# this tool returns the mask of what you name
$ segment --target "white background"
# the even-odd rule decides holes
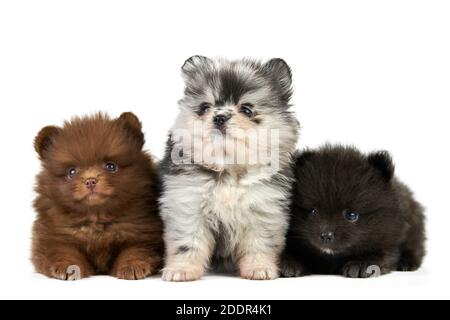
[[[450,5],[448,1],[383,1],[265,1],[233,0],[211,1],[16,1],[0,2],[0,136],[1,140],[0,298],[71,298],[204,299],[223,298],[227,299],[430,298],[449,298],[450,235],[449,184],[450,36]],[[196,283],[163,283],[158,277],[138,282],[129,282],[103,277],[68,283],[47,279],[35,274],[29,260],[31,227],[35,216],[32,207],[34,177],[40,166],[32,146],[33,138],[42,126],[61,123],[72,116],[103,110],[117,117],[122,111],[133,111],[142,119],[147,137],[147,148],[158,157],[162,156],[166,135],[177,113],[177,102],[184,90],[179,68],[187,58],[195,54],[229,57],[284,58],[293,68],[295,91],[293,102],[302,126],[300,145],[314,147],[328,141],[355,144],[364,150],[387,149],[393,153],[400,178],[410,185],[427,209],[428,253],[424,266],[419,272],[407,274],[396,273],[378,279],[356,280],[322,276],[261,282],[253,282],[231,277],[209,276]]]

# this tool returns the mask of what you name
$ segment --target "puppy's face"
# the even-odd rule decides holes
[[[297,159],[296,176],[296,187],[294,191],[293,208],[292,235],[326,254],[336,254],[357,253],[380,247],[399,236],[396,232],[401,222],[397,200],[392,187],[394,168],[390,156],[384,152],[376,153],[366,156],[351,148],[335,147],[326,147],[316,152],[306,152]]]
[[[41,158],[44,170],[40,177],[38,190],[44,192],[61,205],[74,209],[100,207],[111,208],[130,201],[136,196],[142,194],[146,188],[146,179],[141,179],[147,169],[142,151],[142,147],[144,142],[139,121],[134,115],[127,113],[114,121],[103,115],[86,118],[79,118],[65,124],[63,128],[53,127],[47,127],[41,130],[35,141],[35,147]]]
[[[181,140],[176,133],[184,134],[185,129],[191,137],[183,146],[184,153],[189,153],[193,160],[200,159],[205,160],[200,154],[204,155],[210,150],[210,161],[218,165],[225,158],[235,156],[240,152],[246,154],[244,164],[248,164],[249,160],[257,154],[261,145],[252,141],[266,139],[269,149],[273,138],[271,130],[277,130],[278,138],[283,144],[279,147],[285,152],[290,152],[294,149],[297,138],[298,123],[288,110],[292,91],[291,86],[291,74],[289,66],[282,59],[274,59],[264,64],[249,60],[232,61],[214,60],[204,57],[195,56],[186,61],[182,69],[186,86],[184,98],[180,101],[181,111],[176,123],[172,131],[175,141]],[[238,164],[232,161],[231,164]]]

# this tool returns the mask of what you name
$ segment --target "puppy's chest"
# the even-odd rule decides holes
[[[219,216],[223,216],[225,214],[241,214],[245,211],[249,211],[249,204],[245,196],[249,194],[249,188],[240,184],[239,181],[234,180],[215,181],[211,181],[206,188],[205,195],[203,201],[203,207],[208,213]]]
[[[111,243],[119,241],[126,237],[127,230],[118,222],[113,219],[106,219],[96,216],[90,216],[77,223],[73,224],[70,229],[73,236],[79,240],[89,245],[107,245]]]
[[[280,195],[278,191],[273,188],[270,184],[260,181],[256,181],[250,184],[245,181],[232,178],[218,180],[213,180],[206,184],[203,197],[202,208],[203,213],[212,219],[217,219],[226,224],[231,223],[236,224],[240,224],[253,221],[255,215],[262,211],[266,210],[267,204],[273,201],[276,203]]]

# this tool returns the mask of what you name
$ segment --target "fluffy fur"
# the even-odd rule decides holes
[[[47,276],[63,280],[72,280],[68,267],[79,266],[81,278],[97,274],[107,274],[126,280],[141,279],[158,271],[161,261],[163,243],[161,222],[157,214],[156,173],[151,157],[142,150],[144,138],[138,118],[130,113],[124,113],[117,119],[112,120],[106,115],[98,114],[92,117],[76,118],[60,127],[51,126],[43,128],[35,139],[35,148],[42,161],[42,171],[37,178],[37,197],[34,206],[38,214],[33,231],[32,261],[37,271]]]
[[[282,59],[274,59],[264,64],[251,60],[230,61],[196,56],[187,60],[182,69],[186,87],[184,96],[180,103],[180,112],[169,138],[165,158],[162,163],[163,189],[160,201],[160,208],[165,227],[166,263],[162,278],[167,281],[190,281],[200,279],[208,267],[225,265],[237,267],[242,278],[261,280],[275,278],[279,275],[278,260],[285,243],[285,235],[287,230],[289,198],[292,180],[291,159],[296,145],[298,133],[298,122],[289,110],[289,101],[292,92],[290,68]],[[251,156],[257,154],[264,147],[252,145],[249,132],[257,130],[266,131],[277,130],[280,144],[275,151],[271,144],[267,145],[265,151],[274,152],[279,151],[275,167],[270,160],[261,158],[255,162],[250,161]],[[242,151],[247,155],[244,162],[228,162],[236,151]],[[178,155],[185,159],[181,163],[173,160]],[[199,122],[202,130],[195,130]],[[228,141],[233,141],[235,145],[229,146]],[[215,119],[225,119],[218,124]],[[204,151],[216,149],[205,155]]]
[[[354,278],[365,278],[371,276],[369,266],[379,266],[382,275],[391,271],[413,271],[420,267],[424,254],[424,218],[422,206],[415,200],[409,189],[394,176],[394,165],[388,152],[377,152],[366,155],[351,147],[333,146],[328,145],[316,151],[307,151],[297,156],[295,173],[296,181],[293,191],[292,218],[288,235],[287,245],[283,257],[282,274],[287,277],[300,276],[306,274],[337,274]]]

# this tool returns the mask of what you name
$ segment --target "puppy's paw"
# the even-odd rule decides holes
[[[155,273],[154,267],[147,261],[140,260],[136,260],[130,262],[122,263],[115,267],[113,271],[113,275],[119,279],[126,280],[140,280],[145,278]]]
[[[49,275],[53,278],[60,280],[67,281],[74,281],[82,279],[90,276],[93,274],[91,268],[81,264],[66,262],[58,262],[50,265],[50,273]]]
[[[290,260],[286,260],[281,263],[281,268],[280,272],[282,277],[287,278],[300,277],[308,274],[305,269],[303,265],[295,261]]]
[[[381,266],[375,262],[355,261],[351,261],[346,263],[342,269],[341,272],[342,275],[349,278],[368,278],[377,277],[390,272],[387,268]]]
[[[203,275],[203,270],[199,268],[200,269],[185,268],[187,269],[177,268],[165,268],[163,271],[162,279],[165,281],[178,282],[187,282],[199,280]]]
[[[279,277],[279,273],[278,268],[274,267],[256,267],[252,268],[247,268],[241,269],[240,274],[242,278],[250,280],[271,280],[275,279]]]
[[[401,258],[399,264],[398,262],[397,271],[408,272],[416,271],[420,268],[422,260],[413,254],[406,254],[404,253]]]
[[[417,271],[420,267],[420,262],[415,260],[414,260],[405,259],[401,260],[398,266],[397,270],[403,272],[410,272]]]

